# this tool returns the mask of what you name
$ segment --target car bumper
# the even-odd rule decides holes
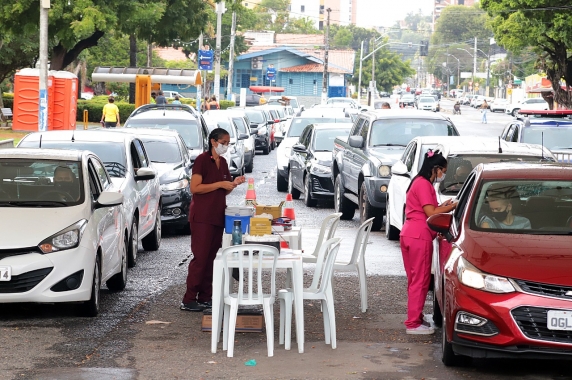
[[[182,189],[167,191],[162,191],[162,200],[161,221],[163,226],[172,227],[184,227],[188,222],[188,216],[190,204],[192,199],[192,195],[187,187],[186,189]]]
[[[268,143],[269,138],[265,135],[257,135],[255,141],[255,148],[258,149],[262,149],[268,147],[269,144]]]
[[[316,199],[332,199],[334,195],[334,188],[332,180],[330,173],[322,175],[309,174],[309,178],[310,182],[312,197]]]
[[[452,338],[453,350],[457,353],[479,358],[490,357],[516,357],[523,358],[544,356],[549,354],[572,355],[572,335],[571,331],[551,330],[547,328],[546,311],[551,310],[567,310],[572,311],[572,301],[546,297],[518,292],[503,294],[489,293],[467,287],[459,283],[455,273],[447,274],[448,279],[446,293],[450,298],[447,307],[451,309],[446,316],[448,323],[448,336]],[[455,323],[458,312],[469,313],[487,321],[482,327],[467,326]]]
[[[11,281],[0,281],[0,303],[15,303],[26,302],[49,303],[85,301],[90,299],[93,276],[95,251],[93,245],[80,246],[74,249],[51,253],[45,255],[34,252],[2,258],[0,266],[10,266],[12,274]],[[71,276],[79,273],[79,287],[72,290],[57,291],[51,290],[54,286]]]
[[[390,178],[366,177],[365,179],[366,189],[368,194],[368,198],[370,203],[373,207],[384,209],[386,208],[386,196]]]

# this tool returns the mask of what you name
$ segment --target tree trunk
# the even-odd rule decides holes
[[[129,54],[130,60],[130,67],[137,67],[137,43],[136,36],[135,34],[131,34],[129,38],[130,42],[130,50]],[[135,101],[135,83],[130,83],[129,88],[129,103],[134,105]]]
[[[92,35],[82,40],[77,42],[75,46],[69,50],[62,46],[61,43],[54,47],[52,51],[50,63],[50,70],[63,70],[74,61],[76,60],[80,53],[84,50],[97,45],[100,38],[104,35],[104,31],[95,31]]]

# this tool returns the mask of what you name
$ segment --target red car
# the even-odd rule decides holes
[[[498,163],[477,166],[469,176],[458,196],[458,206],[453,214],[437,214],[427,219],[430,228],[440,233],[439,252],[434,260],[434,320],[438,326],[442,325],[442,360],[446,366],[457,365],[468,357],[483,358],[511,357],[516,358],[556,358],[572,354],[572,166],[555,163]]]

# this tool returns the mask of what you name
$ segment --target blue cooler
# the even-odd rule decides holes
[[[231,234],[233,229],[235,219],[236,220],[240,220],[241,222],[242,233],[244,234],[248,233],[249,229],[250,220],[253,215],[254,217],[255,208],[250,206],[232,206],[226,208],[225,213],[225,233]]]

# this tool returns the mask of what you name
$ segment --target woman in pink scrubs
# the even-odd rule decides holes
[[[429,229],[426,220],[433,214],[450,212],[456,207],[456,203],[448,201],[438,206],[434,183],[443,181],[447,168],[447,161],[438,150],[436,151],[429,150],[425,155],[423,164],[419,172],[413,179],[406,193],[405,221],[400,234],[400,242],[405,270],[407,275],[408,287],[408,306],[407,319],[405,323],[407,334],[433,334],[434,330],[431,325],[423,320],[423,310],[430,283],[433,245],[432,241],[436,237],[436,233]]]

